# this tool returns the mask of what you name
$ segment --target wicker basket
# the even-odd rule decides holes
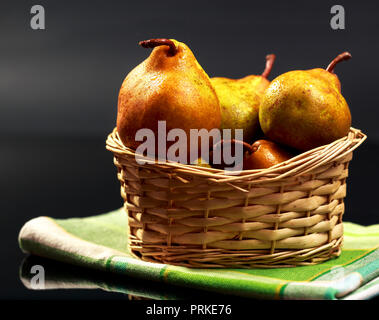
[[[107,149],[113,152],[115,165],[118,169],[118,178],[121,183],[121,194],[125,202],[124,208],[129,218],[129,242],[132,253],[144,260],[190,267],[219,268],[236,268],[259,267],[268,268],[315,264],[340,255],[343,238],[343,229],[342,220],[349,162],[352,158],[352,151],[360,145],[367,137],[359,130],[352,128],[348,135],[330,144],[306,152],[278,165],[267,169],[242,171],[239,175],[231,176],[220,170],[176,163],[150,161],[142,166],[136,162],[134,151],[124,146],[119,138],[116,128],[107,138]]]

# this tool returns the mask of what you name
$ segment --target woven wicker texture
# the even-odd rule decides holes
[[[113,152],[125,208],[129,218],[129,238],[130,246],[134,254],[144,260],[193,267],[222,267],[235,268],[258,267],[277,267],[313,264],[318,263],[339,255],[343,237],[342,220],[349,162],[352,158],[352,151],[360,145],[367,137],[359,130],[352,128],[347,136],[328,145],[311,150],[273,167],[261,170],[246,170],[236,175],[229,175],[222,170],[151,160],[143,166],[137,163],[134,151],[124,146],[119,138],[116,128],[107,138],[107,149]]]

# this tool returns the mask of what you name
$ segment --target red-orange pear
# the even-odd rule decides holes
[[[275,143],[271,141],[266,140],[261,140],[255,141],[250,152],[248,151],[244,158],[243,167],[245,170],[254,169],[261,169],[268,168],[275,165],[283,162],[293,157],[293,155],[282,147]]]
[[[166,131],[177,128],[184,130],[187,135],[187,149],[191,148],[190,141],[190,129],[207,129],[220,128],[221,118],[219,100],[207,74],[198,63],[194,55],[187,45],[172,39],[152,39],[138,43],[144,48],[153,48],[150,56],[128,74],[122,84],[119,94],[118,102],[117,129],[122,142],[127,146],[134,149],[138,147],[142,142],[135,139],[138,129],[145,128],[152,130],[157,138],[158,121],[166,121]],[[167,147],[175,142],[167,143]]]

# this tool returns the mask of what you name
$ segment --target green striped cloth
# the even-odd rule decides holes
[[[105,214],[84,218],[56,219],[45,217],[39,217],[31,220],[22,227],[19,236],[19,247],[25,252],[76,265],[139,278],[220,293],[264,299],[369,299],[379,294],[379,225],[365,226],[344,222],[344,248],[339,257],[314,266],[300,266],[292,268],[264,269],[197,269],[146,262],[134,258],[128,253],[127,242],[127,217],[122,208]]]

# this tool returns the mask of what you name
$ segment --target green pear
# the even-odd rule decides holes
[[[350,53],[344,52],[335,58],[328,66],[326,70],[319,68],[308,70],[297,70],[284,73],[273,80],[265,92],[259,111],[259,119],[262,130],[267,137],[274,141],[303,151],[309,150],[332,142],[346,135],[349,131],[351,124],[351,116],[348,104],[341,93],[341,85],[339,79],[334,73],[334,69],[337,63],[351,58]]]
[[[220,102],[221,112],[221,129],[232,129],[232,134],[231,138],[235,138],[234,129],[243,129],[243,140],[250,143],[254,141],[256,135],[260,130],[258,116],[259,108],[264,92],[270,83],[267,78],[271,71],[275,59],[275,55],[271,54],[266,56],[266,68],[262,75],[250,75],[240,79],[231,79],[223,77],[215,77],[210,79],[215,89]]]

